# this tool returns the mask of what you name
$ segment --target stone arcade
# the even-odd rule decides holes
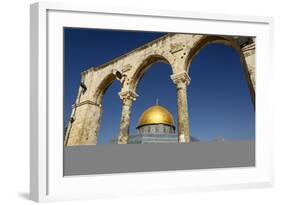
[[[170,64],[173,72],[171,78],[175,85],[177,92],[178,124],[178,132],[177,134],[179,143],[189,143],[191,139],[189,128],[188,105],[187,91],[190,83],[189,68],[193,58],[203,47],[210,43],[222,43],[232,47],[239,53],[252,99],[253,105],[255,105],[255,38],[207,35],[175,34],[168,34],[131,51],[100,66],[91,68],[81,73],[81,81],[76,101],[72,108],[71,116],[67,128],[64,142],[66,146],[87,145],[96,145],[97,141],[102,112],[102,101],[104,93],[114,80],[120,81],[121,85],[121,89],[119,95],[122,102],[122,108],[119,135],[118,136],[118,144],[128,144],[131,110],[132,104],[137,98],[136,88],[142,76],[145,72],[153,63],[162,62]]]

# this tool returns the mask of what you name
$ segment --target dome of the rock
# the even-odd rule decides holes
[[[174,120],[172,115],[168,110],[161,106],[157,105],[155,106],[153,106],[144,111],[139,119],[138,123],[137,128],[147,125],[162,124],[172,126],[174,127]]]

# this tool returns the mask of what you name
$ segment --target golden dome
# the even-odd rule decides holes
[[[138,127],[145,125],[158,124],[163,124],[170,125],[174,127],[174,120],[170,112],[162,106],[156,105],[157,106],[153,106],[144,111],[140,118],[139,117]]]

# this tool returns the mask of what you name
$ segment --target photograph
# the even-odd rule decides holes
[[[191,166],[190,169],[198,168],[255,166],[255,36],[237,36],[158,32],[63,27],[64,70],[63,83],[64,88],[63,105],[64,165],[66,169],[72,169],[75,160],[86,162],[85,157],[81,161],[75,154],[108,146],[120,148],[132,144],[160,144],[168,148],[174,144],[185,144],[191,155],[198,156],[206,150],[218,150],[217,153],[206,154],[204,162],[215,155],[224,156],[224,160],[210,164]],[[83,167],[80,163],[79,168]]]

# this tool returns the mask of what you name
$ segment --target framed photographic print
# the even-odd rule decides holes
[[[270,81],[272,34],[272,19],[267,17],[258,17],[206,14],[178,11],[158,11],[150,10],[98,8],[93,5],[46,3],[31,4],[31,34],[30,38],[31,50],[31,169],[30,198],[37,201],[64,200],[149,194],[181,192],[206,190],[271,186],[273,181],[272,170],[272,147],[273,141],[270,126],[271,113],[268,111],[269,101],[266,96],[270,88]]]

